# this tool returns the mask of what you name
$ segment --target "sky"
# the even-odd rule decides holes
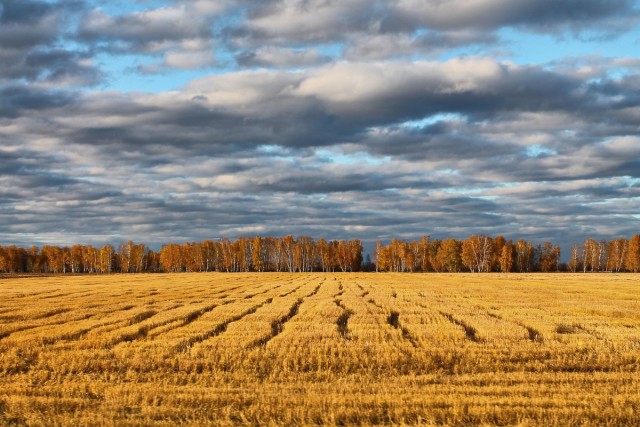
[[[591,237],[608,239],[640,233],[640,3],[628,0],[185,0],[163,1],[141,0],[0,0],[0,244],[114,244],[130,239],[157,247],[163,243],[262,235],[307,235],[316,238],[358,238],[370,246],[375,240],[414,239],[423,236],[464,238],[477,233],[560,243],[566,255],[570,244]]]

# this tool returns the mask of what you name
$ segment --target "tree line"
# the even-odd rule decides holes
[[[228,272],[309,272],[314,271],[333,272],[340,271],[344,272],[359,271],[362,267],[362,244],[360,240],[316,240],[303,236],[296,239],[291,234],[281,238],[269,237],[241,238],[234,241],[223,239],[216,241],[208,240],[180,244],[169,243],[156,252],[144,244],[127,241],[116,247],[110,244],[99,247],[78,244],[69,247],[50,246],[23,248],[15,246],[0,246],[0,272],[9,273],[129,273],[152,272],[207,272],[211,271]]]
[[[582,244],[573,243],[568,263],[561,263],[561,248],[551,242],[535,243],[523,239],[507,240],[502,236],[492,237],[480,234],[470,236],[465,240],[450,239],[440,240],[425,236],[416,241],[406,241],[394,239],[386,246],[378,241],[375,248],[376,260],[376,271],[409,272],[553,272],[561,271],[582,272],[640,272],[640,235],[634,235],[631,239],[620,238],[609,241],[586,238]]]
[[[433,239],[427,235],[418,240],[410,241],[394,239],[385,246],[381,241],[376,242],[372,261],[368,254],[363,260],[363,246],[361,240],[317,240],[304,236],[264,237],[212,240],[179,244],[169,243],[156,252],[144,244],[127,241],[115,247],[109,244],[98,247],[90,245],[56,246],[48,245],[37,247],[0,246],[0,273],[130,273],[153,272],[310,272],[315,271],[330,272],[377,271],[400,272],[551,272],[559,271],[584,272],[640,272],[640,234],[608,241],[589,238],[572,245],[568,262],[562,263],[560,246],[547,242],[535,244],[527,239],[507,240],[502,236],[492,237],[477,233],[463,240],[453,239]]]

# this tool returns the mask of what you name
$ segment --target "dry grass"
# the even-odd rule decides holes
[[[640,425],[640,275],[537,275],[282,274],[205,274],[137,275],[13,278],[0,280],[0,425],[204,425],[306,425],[310,424],[343,425],[409,424],[414,425]]]

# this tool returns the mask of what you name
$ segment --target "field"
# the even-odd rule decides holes
[[[0,424],[9,425],[238,425],[373,425],[377,424],[468,425],[640,425],[640,275],[625,274],[531,275],[343,274],[184,274],[3,278],[0,287]]]

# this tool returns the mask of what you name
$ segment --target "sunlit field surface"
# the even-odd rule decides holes
[[[8,278],[0,279],[0,424],[57,425],[204,425],[309,425],[442,424],[563,425],[640,425],[640,275],[627,274],[486,275],[388,274],[199,274],[177,274]]]

